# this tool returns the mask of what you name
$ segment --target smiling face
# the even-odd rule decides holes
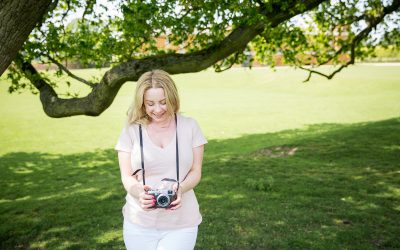
[[[180,104],[178,93],[174,82],[166,71],[159,70],[153,70],[143,74],[138,80],[134,99],[128,111],[128,119],[129,123],[144,124],[148,124],[151,122],[159,122],[168,121],[174,114],[179,112]]]
[[[163,88],[150,88],[144,92],[144,104],[146,113],[151,119],[151,121],[156,122],[163,122],[167,121],[170,116],[170,115],[167,108],[167,102],[164,90]]]

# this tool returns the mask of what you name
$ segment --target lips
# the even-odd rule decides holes
[[[162,117],[166,114],[164,113],[163,113],[159,115],[157,115],[153,113],[153,117],[157,119],[159,119],[164,118]]]

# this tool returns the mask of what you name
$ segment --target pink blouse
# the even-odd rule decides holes
[[[139,200],[127,193],[126,198],[126,203],[123,208],[123,216],[131,222],[141,226],[159,229],[164,229],[190,227],[196,226],[200,224],[202,220],[197,200],[193,190],[189,190],[182,195],[181,207],[176,210],[156,209],[149,211],[144,211],[140,206]],[[167,178],[176,179],[176,140],[175,135],[172,140],[166,147],[162,148],[154,144],[149,137],[145,126],[142,126],[143,145],[146,185],[150,185],[154,189],[160,185],[163,178]],[[191,168],[193,163],[193,148],[206,144],[207,142],[200,128],[195,120],[178,114],[177,118],[178,128],[177,126],[178,135],[180,170],[179,168],[180,182],[184,180]],[[138,125],[134,124],[124,126],[114,150],[127,152],[131,153],[131,166],[133,171],[141,168],[139,129]]]

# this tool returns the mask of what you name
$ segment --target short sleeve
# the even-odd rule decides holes
[[[121,134],[120,134],[119,138],[115,147],[115,150],[119,151],[130,152],[132,151],[133,145],[133,136],[131,133],[132,130],[131,130],[129,125],[126,125],[122,130]]]
[[[192,147],[194,148],[203,145],[207,143],[207,141],[202,132],[197,122],[193,119],[192,126],[192,131],[193,135],[192,140]]]

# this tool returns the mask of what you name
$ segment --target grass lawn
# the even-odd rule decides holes
[[[204,220],[200,227],[196,249],[399,249],[400,189],[400,66],[383,66],[361,65],[347,69],[331,82],[317,76],[308,83],[301,82],[306,76],[305,72],[281,67],[275,73],[268,69],[235,69],[217,75],[211,71],[174,76],[182,99],[182,112],[197,119],[209,140],[204,161],[202,181],[196,190]],[[6,93],[7,83],[3,76],[0,81],[0,249],[123,249],[121,208],[124,202],[124,192],[120,179],[116,156],[113,147],[121,129],[134,87],[134,83],[128,83],[121,90],[112,106],[99,117],[77,117],[54,119],[44,116],[38,97],[29,94],[11,95]],[[97,74],[92,70],[75,71],[82,76]],[[74,90],[85,94],[85,89],[73,86]]]

